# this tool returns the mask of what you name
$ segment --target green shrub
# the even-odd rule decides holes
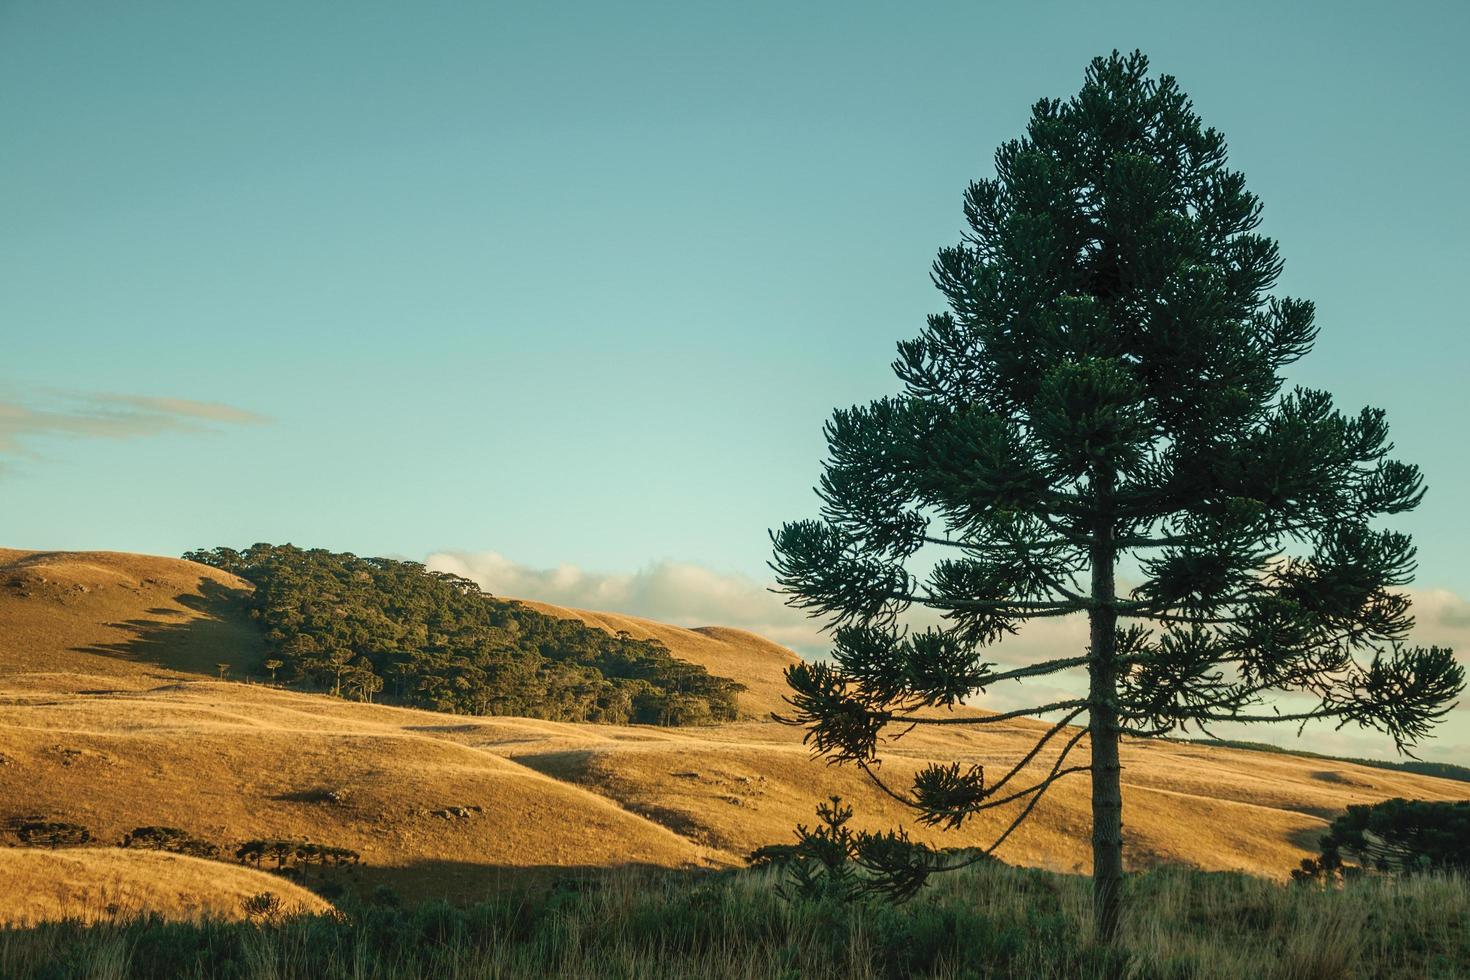
[[[1369,805],[1350,805],[1344,815],[1336,819],[1320,842],[1321,855],[1305,861],[1291,876],[1298,881],[1338,880],[1360,869],[1399,874],[1435,871],[1470,872],[1470,801],[1431,801],[1396,798]],[[1357,869],[1346,863],[1347,859],[1357,862]]]
[[[241,904],[242,910],[250,920],[270,921],[280,916],[284,908],[283,902],[279,896],[271,892],[262,892],[242,900]]]

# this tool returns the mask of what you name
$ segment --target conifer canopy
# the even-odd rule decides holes
[[[1116,927],[1122,844],[1117,739],[1148,738],[1229,722],[1331,722],[1386,732],[1402,750],[1427,736],[1465,684],[1451,650],[1407,646],[1414,550],[1409,537],[1378,522],[1413,509],[1425,493],[1419,469],[1394,458],[1383,411],[1341,412],[1325,392],[1284,385],[1283,370],[1310,351],[1317,333],[1312,302],[1273,294],[1283,266],[1276,243],[1259,232],[1262,205],[1228,163],[1224,136],[1204,124],[1172,76],[1151,76],[1143,54],[1094,59],[1077,96],[1036,102],[1024,135],[996,150],[995,177],[974,181],[964,194],[964,238],[939,252],[931,273],[948,306],[897,351],[900,394],[834,413],[825,430],[829,451],[819,482],[820,516],[784,525],[774,535],[776,578],[793,603],[832,627],[832,660],[789,669],[791,715],[819,753],[875,771],[883,741],[912,725],[985,725],[1023,712],[969,718],[932,710],[983,699],[996,684],[1077,669],[1088,672],[1088,693],[1034,704],[1024,712],[1059,719],[1021,765],[994,774],[979,766],[930,765],[906,788],[883,785],[927,823],[955,827],[984,809],[1008,804],[1021,821],[1056,778],[1091,772],[1099,933],[1109,939]],[[1027,620],[1075,615],[1089,618],[1091,642],[1047,661],[1003,666],[993,658]],[[940,626],[908,627],[913,606],[941,613]],[[1090,763],[1069,758],[1086,739]]]

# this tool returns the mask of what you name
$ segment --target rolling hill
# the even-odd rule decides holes
[[[0,551],[0,820],[26,813],[82,824],[102,843],[144,824],[176,826],[225,846],[259,836],[305,838],[361,851],[360,887],[388,884],[406,897],[475,897],[508,880],[609,866],[714,867],[735,865],[756,845],[789,840],[796,821],[809,821],[816,801],[837,793],[855,804],[858,825],[877,828],[903,824],[906,814],[855,771],[811,760],[798,731],[766,719],[779,702],[792,652],[751,634],[721,627],[687,630],[637,618],[527,603],[536,610],[663,642],[674,655],[745,683],[739,706],[748,720],[697,728],[586,725],[510,717],[463,716],[349,701],[272,686],[255,676],[262,642],[243,610],[248,584],[218,570],[176,559],[113,553]],[[1128,744],[1123,756],[1129,859],[1136,868],[1169,861],[1283,877],[1346,804],[1394,797],[1463,798],[1464,784],[1328,760],[1179,743]],[[1007,861],[1069,872],[1089,866],[1087,781],[1063,781],[998,854]],[[1039,723],[1023,719],[974,732],[916,732],[896,744],[885,770],[900,778],[930,758],[1001,764],[1028,751]],[[9,861],[56,862],[53,877],[63,882],[116,881],[136,855],[104,847],[4,855]],[[987,842],[1012,815],[1002,809],[950,835],[908,826],[915,837],[949,845]],[[170,915],[237,902],[181,890],[189,898],[158,902]],[[0,921],[39,914],[0,898]],[[56,908],[75,908],[76,898],[57,899]]]
[[[311,891],[266,872],[177,854],[109,848],[83,848],[55,851],[14,848],[0,850],[0,879],[6,883],[6,899],[0,907],[0,917],[9,924],[26,925],[67,919],[89,921],[151,913],[170,919],[206,917],[230,920],[243,919],[242,901],[268,891],[282,899],[281,912],[327,912],[332,906]]]

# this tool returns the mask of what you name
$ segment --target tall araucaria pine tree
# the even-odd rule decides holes
[[[1274,241],[1258,233],[1262,207],[1228,163],[1224,137],[1203,123],[1173,77],[1150,77],[1144,55],[1094,59],[1075,98],[1036,102],[1024,135],[995,152],[995,177],[972,182],[964,196],[964,239],[939,253],[931,275],[950,307],[897,350],[901,394],[835,413],[825,430],[830,452],[820,480],[821,518],[786,524],[774,534],[776,579],[793,604],[825,619],[832,632],[832,660],[789,669],[791,722],[804,725],[815,752],[861,766],[876,780],[881,743],[912,725],[983,726],[1025,713],[1057,719],[1027,758],[998,774],[978,766],[928,765],[907,789],[881,784],[927,824],[954,827],[989,807],[1019,806],[1012,830],[1058,778],[1091,773],[1094,893],[1097,936],[1109,942],[1117,930],[1124,862],[1118,743],[1223,723],[1350,723],[1387,733],[1401,749],[1424,737],[1464,687],[1464,672],[1448,649],[1407,647],[1414,550],[1407,535],[1374,526],[1375,519],[1412,510],[1424,494],[1419,469],[1394,459],[1382,410],[1342,414],[1324,391],[1284,388],[1282,370],[1311,350],[1317,331],[1312,303],[1271,294],[1283,266]],[[1088,646],[1006,669],[988,659],[994,647],[1031,619],[1086,615]],[[1027,681],[1064,671],[1086,671],[1087,693],[1000,714],[943,712],[1005,681]],[[942,613],[939,627],[906,626],[914,605]],[[1033,760],[1055,756],[1043,777],[1027,775]],[[914,870],[909,859],[895,857],[893,871]],[[1085,741],[1090,761],[1068,760]]]

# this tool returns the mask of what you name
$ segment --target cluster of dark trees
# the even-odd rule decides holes
[[[13,829],[20,843],[25,846],[55,849],[59,847],[82,846],[93,841],[90,831],[83,826],[64,822],[37,820],[26,820],[16,824]]]
[[[360,852],[348,848],[314,843],[310,841],[290,839],[257,839],[243,843],[235,852],[236,859],[243,863],[252,863],[259,868],[263,859],[274,860],[276,869],[314,865],[336,867],[361,864]]]
[[[1392,874],[1443,872],[1470,873],[1470,801],[1433,801],[1396,798],[1373,804],[1350,805],[1344,815],[1337,818],[1320,841],[1321,853],[1317,858],[1305,859],[1291,877],[1298,882],[1329,882],[1361,874],[1365,871]]]
[[[234,859],[261,868],[263,860],[273,861],[275,870],[301,869],[315,865],[325,868],[362,864],[361,854],[356,850],[304,840],[266,838],[245,841],[234,850]],[[179,828],[166,826],[143,826],[125,833],[118,843],[118,847],[161,851],[217,860],[224,856],[220,846]],[[47,819],[37,816],[11,818],[5,825],[23,846],[50,848],[83,846],[96,840],[91,832],[81,825]]]
[[[219,845],[194,836],[179,828],[164,826],[146,826],[134,829],[123,836],[119,843],[120,847],[163,851],[210,859],[218,859],[220,855]]]
[[[663,644],[588,627],[579,621],[546,616],[513,601],[496,599],[465,578],[427,570],[422,564],[284,545],[258,544],[241,552],[228,548],[189,552],[183,557],[234,573],[255,585],[250,612],[263,628],[267,646],[265,668],[297,682],[315,685],[342,697],[371,700],[382,695],[400,703],[443,711],[482,715],[509,714],[567,721],[680,725],[735,719],[738,683],[673,657]]]

